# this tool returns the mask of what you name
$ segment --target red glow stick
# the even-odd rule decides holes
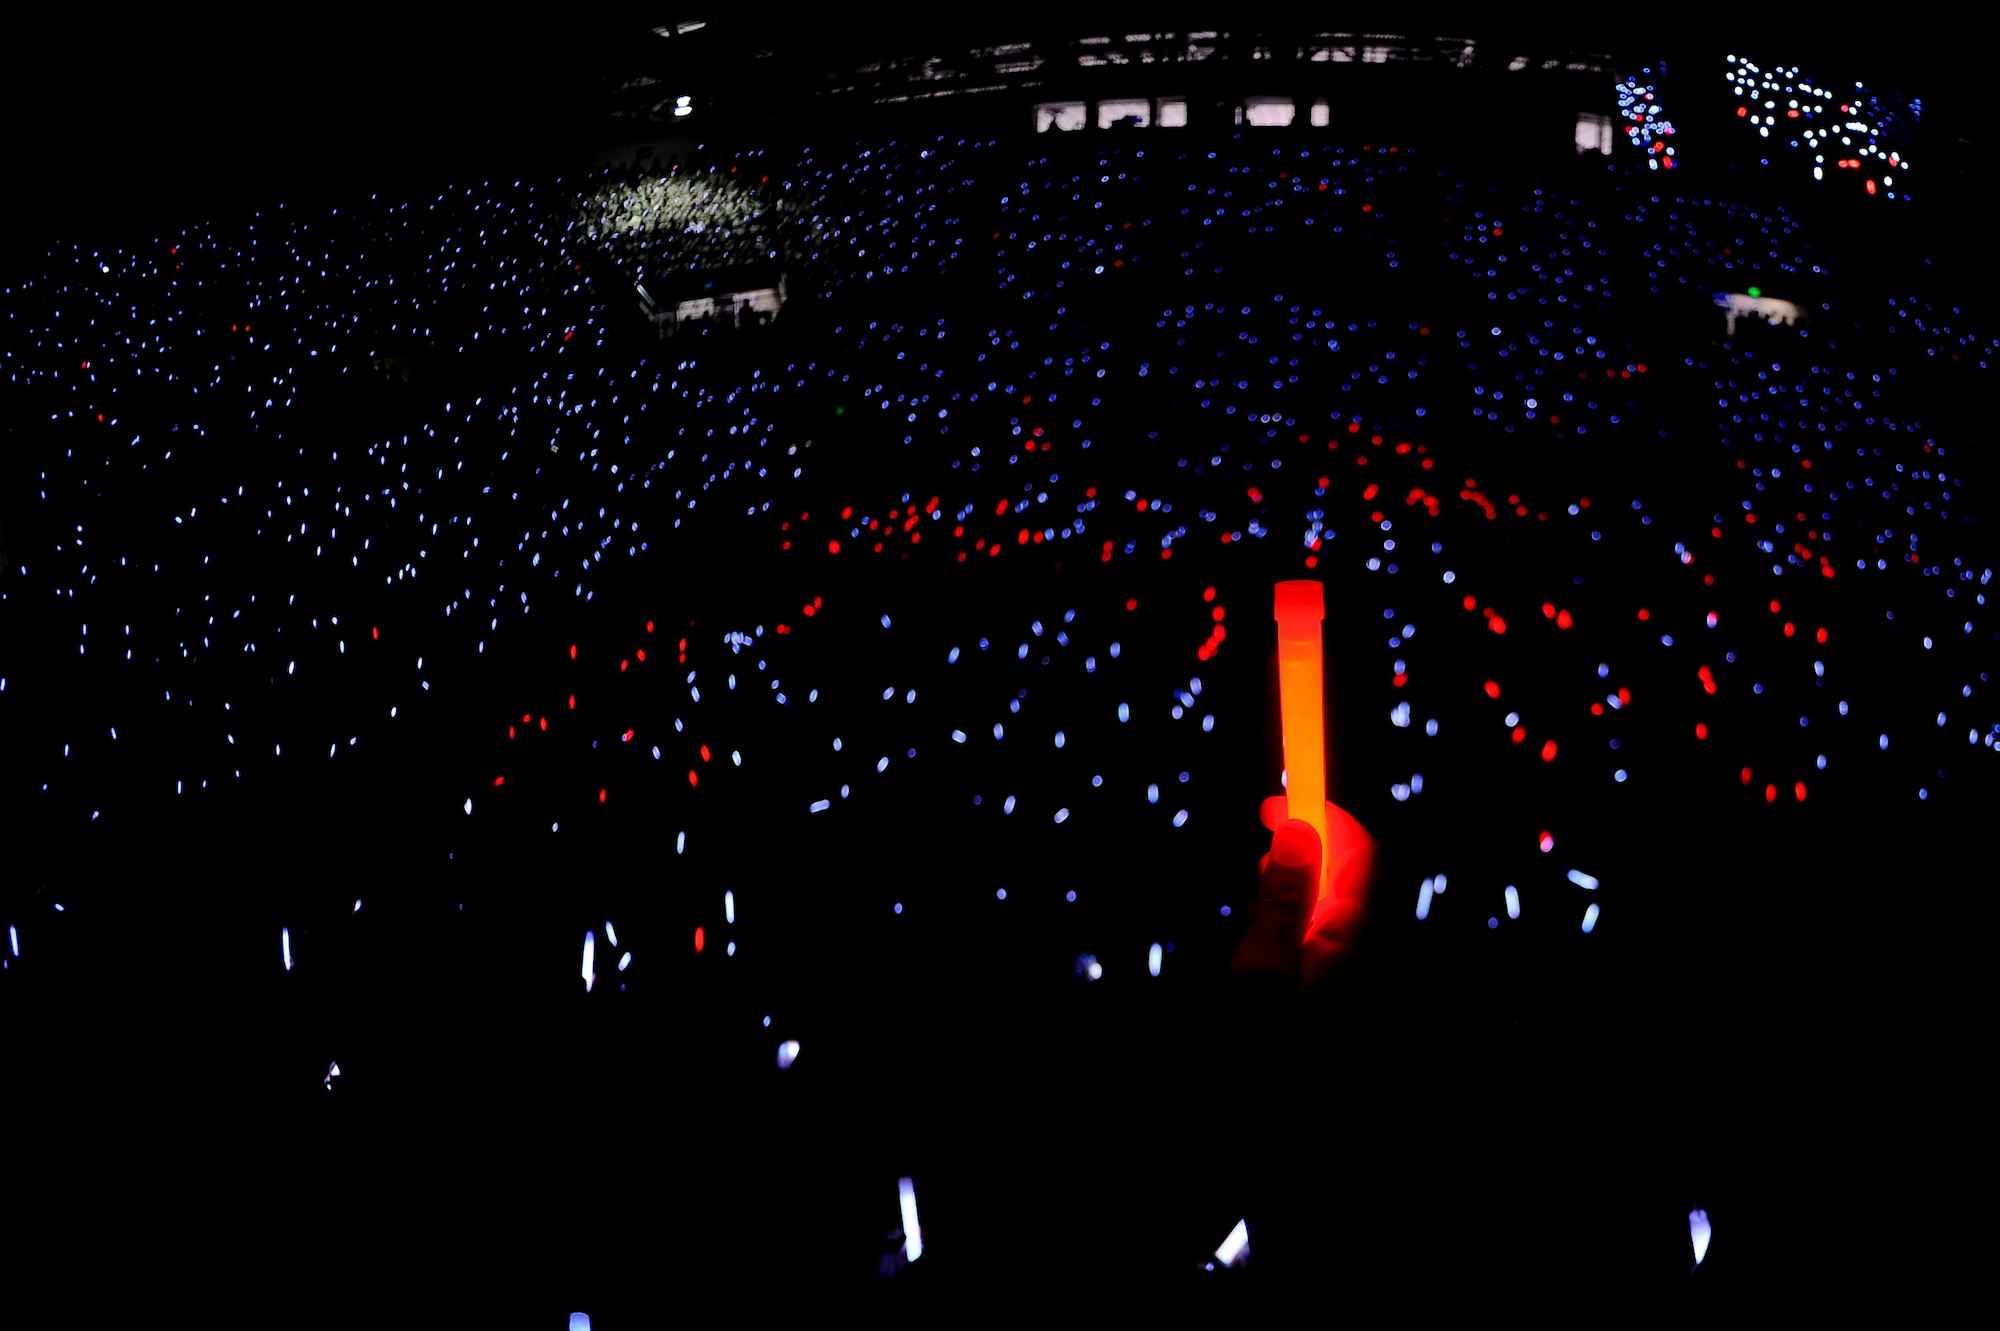
[[[1319,837],[1322,859],[1319,898],[1324,899],[1332,891],[1330,842],[1325,813],[1327,791],[1323,691],[1322,623],[1324,618],[1323,585],[1318,581],[1300,580],[1276,583],[1274,609],[1278,630],[1280,699],[1288,816],[1307,822]]]

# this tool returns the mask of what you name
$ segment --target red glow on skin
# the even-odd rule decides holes
[[[694,945],[695,951],[699,954],[704,950],[705,944],[705,934],[702,927],[697,926],[694,937]]]
[[[1286,818],[1287,796],[1263,800],[1259,818],[1274,833],[1271,850],[1259,862],[1259,895],[1249,928],[1231,963],[1235,971],[1296,977],[1300,990],[1310,989],[1324,980],[1334,966],[1353,949],[1365,922],[1374,890],[1378,845],[1352,816],[1329,802],[1324,806],[1327,834],[1324,844],[1308,822]],[[1322,881],[1332,884],[1325,896],[1316,895]]]

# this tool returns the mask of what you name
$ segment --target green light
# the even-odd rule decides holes
[[[1753,298],[1761,296],[1761,290],[1757,287],[1753,286],[1748,289],[1748,294]]]
[[[844,415],[844,407],[836,407],[834,415]]]

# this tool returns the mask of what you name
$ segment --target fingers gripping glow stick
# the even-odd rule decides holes
[[[1299,579],[1276,583],[1274,611],[1278,627],[1279,676],[1287,814],[1311,824],[1322,846],[1322,871],[1319,895],[1322,899],[1331,894],[1330,851],[1325,812],[1327,780],[1324,736],[1322,631],[1324,600],[1322,583]]]

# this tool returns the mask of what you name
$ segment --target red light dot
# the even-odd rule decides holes
[[[1484,688],[1486,693],[1489,698],[1497,699],[1500,695],[1500,686],[1494,681],[1490,680],[1485,683]]]
[[[702,745],[700,748],[700,752],[703,762],[711,761],[711,754],[708,746]]]
[[[698,774],[691,768],[688,773],[688,779],[691,787],[698,786]]]
[[[1210,586],[1203,591],[1203,599],[1207,602],[1211,602],[1215,599],[1216,593],[1216,587]]]
[[[1775,600],[1770,602],[1770,611],[1775,614],[1779,612],[1781,607],[1779,601]]]
[[[540,729],[545,732],[548,730],[548,723],[545,717],[540,719]]]
[[[1128,611],[1135,611],[1138,603],[1137,598],[1127,599],[1126,608]]]
[[[1642,607],[1638,612],[1638,617],[1642,622],[1650,619],[1650,611]]]
[[[1784,636],[1789,637],[1794,636],[1795,630],[1795,625],[1788,621],[1784,626],[1783,630]]]
[[[1795,784],[1794,790],[1795,798],[1798,802],[1804,802],[1806,798],[1806,788],[1803,782]]]
[[[1544,617],[1552,620],[1556,614],[1556,608],[1552,603],[1544,602],[1541,607]]]
[[[1744,787],[1748,787],[1752,779],[1752,769],[1746,766],[1741,771],[1741,783]]]
[[[577,646],[573,644],[572,645],[569,650],[570,659],[574,660],[577,659],[578,651]]]
[[[838,555],[840,548],[840,543],[836,540],[830,540],[828,545],[829,553]]]
[[[1705,740],[1708,734],[1708,730],[1705,723],[1697,723],[1695,728],[1696,738]]]
[[[604,789],[600,789],[599,798],[601,804],[606,802],[608,799],[608,791]]]
[[[1540,850],[1545,853],[1552,851],[1554,844],[1554,839],[1551,833],[1547,831],[1544,831],[1540,834],[1539,843]]]
[[[504,776],[494,778],[492,785],[497,788],[503,785],[504,781]]]
[[[1476,598],[1468,594],[1463,600],[1463,606],[1465,610],[1469,612],[1476,608]]]
[[[1767,803],[1774,803],[1777,797],[1777,787],[1774,785],[1767,785],[1765,795]]]
[[[379,627],[371,628],[371,635],[374,640],[379,640]]]
[[[1541,757],[1544,762],[1552,761],[1557,754],[1557,746],[1555,741],[1551,740],[1545,743],[1541,752]]]
[[[645,628],[649,634],[654,632],[654,623],[651,621],[647,621]]]
[[[1503,618],[1496,614],[1489,621],[1489,627],[1495,634],[1504,634],[1506,630],[1505,622]]]
[[[697,926],[694,936],[694,947],[697,954],[701,953],[705,946],[705,934],[702,927]]]
[[[1574,623],[1573,618],[1567,610],[1563,610],[1558,613],[1557,622],[1560,629],[1566,630],[1572,627]]]
[[[1817,642],[1824,644],[1827,640],[1827,630],[1823,627],[1817,631]]]
[[[1516,726],[1511,735],[1512,742],[1518,745],[1524,742],[1526,735],[1525,727]]]

